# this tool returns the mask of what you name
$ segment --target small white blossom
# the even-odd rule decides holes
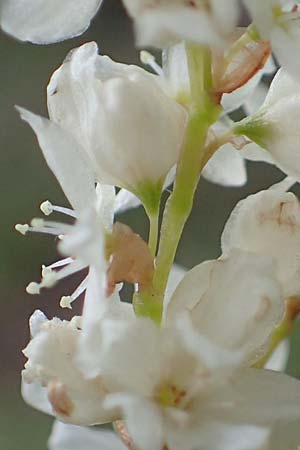
[[[147,186],[162,184],[168,172],[178,161],[185,129],[186,111],[164,92],[157,77],[136,66],[130,66],[113,62],[110,58],[98,55],[96,43],[89,43],[73,51],[62,65],[53,75],[48,88],[48,107],[51,120],[59,125],[66,133],[71,135],[89,155],[98,181],[123,187],[139,195],[147,194]]]
[[[241,353],[231,353],[216,346],[192,329],[189,322],[183,313],[177,325],[160,329],[150,321],[145,319],[137,319],[130,323],[122,321],[103,321],[102,342],[101,376],[108,384],[110,390],[119,389],[118,393],[108,395],[104,405],[110,408],[121,408],[129,434],[137,448],[148,450],[161,450],[165,444],[170,450],[185,449],[249,449],[264,448],[267,444],[269,434],[266,428],[280,423],[283,432],[287,438],[286,422],[299,418],[298,398],[298,381],[283,375],[261,370],[239,368]],[[285,410],[276,407],[278,400]],[[274,387],[280,399],[274,395]]]
[[[69,322],[56,319],[46,320],[40,325],[39,331],[35,333],[31,341],[25,349],[24,354],[28,359],[22,374],[23,383],[32,383],[40,385],[40,391],[44,389],[55,415],[64,421],[76,424],[86,424],[103,423],[112,421],[115,414],[109,414],[102,406],[103,400],[108,391],[100,377],[91,381],[85,379],[76,366],[75,359],[78,340],[81,332],[76,320]],[[25,399],[31,403],[31,399],[27,392]]]
[[[222,249],[224,254],[227,254],[234,248],[252,252],[263,256],[267,255],[273,258],[275,265],[276,274],[283,287],[285,297],[300,294],[300,264],[299,260],[300,244],[300,206],[299,201],[293,193],[289,192],[282,192],[270,189],[250,196],[240,201],[233,210],[230,217],[225,226],[222,237]]]
[[[19,39],[40,44],[45,44],[55,42],[74,37],[84,32],[88,27],[92,19],[100,7],[102,0],[82,0],[78,1],[70,0],[2,0],[0,7],[0,24],[3,30],[8,33]]]
[[[253,141],[265,151],[268,153],[270,161],[277,165],[280,169],[288,175],[297,179],[300,177],[300,161],[298,149],[300,137],[299,129],[300,107],[300,84],[290,76],[281,68],[277,73],[273,80],[268,94],[262,106],[257,112],[238,123],[234,128],[235,132],[245,136]],[[261,160],[266,159],[263,152]],[[247,144],[244,151],[247,151]],[[260,154],[257,150],[255,154]]]

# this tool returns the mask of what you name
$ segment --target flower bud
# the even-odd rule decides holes
[[[188,311],[191,316],[191,320],[196,329],[216,343],[226,349],[242,351],[245,363],[253,362],[260,357],[266,348],[275,326],[281,321],[283,313],[283,305],[281,287],[275,276],[272,259],[238,250],[234,250],[226,257],[217,260],[207,261],[195,267],[187,273],[176,289],[167,307],[165,318],[168,323],[181,317],[184,311]]]
[[[233,248],[238,248],[245,251],[249,251],[261,255],[267,255],[274,258],[276,274],[283,287],[285,297],[300,294],[300,263],[299,259],[300,247],[300,203],[294,194],[290,192],[279,192],[275,190],[268,190],[251,195],[237,204],[225,226],[222,237],[222,249],[224,254],[228,254]]]
[[[300,116],[300,83],[294,80],[286,73],[281,68],[274,78],[267,96],[264,103],[257,113],[244,119],[235,126],[234,130],[237,135],[244,135],[268,151],[271,155],[276,165],[287,174],[294,177],[299,178],[300,174],[300,155],[298,151],[300,136],[300,130],[299,126]]]
[[[121,186],[131,191],[144,200],[151,195],[160,194],[161,186],[168,172],[179,158],[185,127],[186,111],[163,91],[157,77],[136,66],[115,63],[110,58],[97,55],[97,44],[89,43],[73,51],[64,63],[54,74],[48,87],[48,107],[51,120],[55,122],[74,136],[88,153],[93,163],[97,178],[100,182]]]

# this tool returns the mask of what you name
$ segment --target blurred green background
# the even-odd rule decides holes
[[[57,304],[61,294],[68,294],[76,283],[74,279],[50,291],[43,292],[41,296],[28,296],[24,288],[31,280],[39,280],[41,263],[49,264],[56,259],[54,239],[38,236],[23,237],[14,231],[14,223],[26,222],[39,214],[39,204],[47,198],[57,204],[65,205],[66,201],[53,176],[47,168],[31,129],[20,120],[13,106],[18,104],[40,114],[47,115],[45,89],[51,74],[61,63],[69,50],[84,42],[95,40],[98,44],[101,52],[123,62],[139,63],[139,56],[133,44],[132,26],[118,1],[111,2],[107,0],[89,30],[81,37],[64,43],[42,47],[18,42],[3,34],[0,35],[0,123],[1,197],[0,224],[1,228],[0,273],[1,290],[0,347],[1,362],[0,369],[0,450],[45,450],[52,420],[24,405],[19,392],[20,374],[24,361],[21,351],[28,341],[28,317],[38,307],[50,316],[69,317]],[[177,261],[189,269],[205,259],[217,257],[220,251],[219,238],[225,222],[232,208],[240,198],[269,186],[282,178],[282,174],[270,165],[251,163],[248,168],[249,180],[244,188],[225,189],[201,179],[195,201],[194,209],[186,227],[177,255]],[[122,216],[121,220],[129,224],[138,232],[145,236],[147,224],[143,211],[139,208]],[[287,371],[296,376],[300,376],[299,340],[298,333],[294,333],[292,350]],[[80,313],[80,301],[76,302],[75,313]]]

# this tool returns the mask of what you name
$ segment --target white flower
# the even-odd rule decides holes
[[[235,125],[234,130],[235,134],[243,135],[255,142],[264,149],[267,150],[273,161],[281,170],[292,177],[298,179],[300,175],[300,161],[298,149],[300,137],[299,129],[300,107],[300,84],[292,78],[281,68],[277,73],[273,80],[268,94],[261,108],[253,115],[248,117]]]
[[[74,37],[84,32],[88,27],[91,20],[98,10],[103,0],[79,0],[81,1],[67,0],[2,0],[0,8],[0,25],[4,31],[24,41],[29,41],[40,44],[45,44],[55,42]]]
[[[267,347],[275,326],[281,321],[283,314],[283,303],[281,287],[275,276],[273,263],[270,257],[257,256],[253,254],[236,250],[232,252],[225,258],[205,262],[195,267],[185,275],[172,296],[166,310],[165,317],[167,323],[174,321],[185,311],[189,313],[193,324],[199,332],[225,348],[237,350],[242,349],[247,363],[253,362],[260,357]]]
[[[96,43],[88,43],[73,51],[64,63],[53,75],[48,88],[48,107],[51,120],[59,125],[68,135],[70,134],[89,155],[98,181],[123,187],[142,197],[147,196],[152,186],[156,196],[160,197],[160,189],[168,172],[177,162],[180,152],[185,128],[186,116],[185,110],[164,92],[157,77],[136,66],[130,66],[113,62],[110,58],[98,55]]]
[[[118,392],[107,396],[105,403],[106,407],[122,409],[128,433],[136,447],[148,450],[161,450],[165,444],[170,450],[185,449],[248,449],[265,448],[269,435],[267,427],[280,423],[282,432],[287,439],[286,423],[299,417],[299,382],[286,376],[262,370],[239,368],[241,353],[231,353],[216,346],[192,329],[186,317],[184,313],[175,327],[159,328],[148,319],[137,319],[130,323],[122,321],[104,321],[102,331],[101,366],[101,375],[110,389]],[[274,388],[279,395],[274,396]]]
[[[127,450],[127,448],[113,432],[106,430],[96,430],[85,427],[81,427],[63,423],[56,421],[54,424],[48,444],[49,450]]]
[[[107,392],[107,388],[100,377],[87,381],[84,376],[77,368],[75,362],[76,351],[79,337],[81,333],[80,328],[80,321],[75,318],[70,322],[64,321],[56,318],[51,320],[45,319],[40,325],[39,330],[32,330],[33,334],[32,339],[23,352],[28,359],[22,374],[23,383],[33,383],[40,386],[41,397],[44,388],[55,415],[65,422],[70,422],[74,424],[89,424],[110,422],[115,417],[115,413],[109,414],[102,406],[103,400]],[[25,399],[35,406],[35,397],[31,403],[30,393],[25,389]],[[36,312],[31,319],[32,324],[36,321],[36,315],[41,313]]]
[[[226,38],[233,29],[237,22],[239,13],[239,6],[237,0],[227,0],[225,5],[224,0],[211,0],[207,1],[199,0],[189,2],[182,0],[160,0],[155,2],[151,0],[123,0],[128,12],[133,18],[135,23],[137,42],[140,46],[150,45],[161,46],[165,47],[171,43],[177,42],[182,40],[191,41],[203,44],[223,45]]]
[[[34,219],[30,224],[16,225],[16,229],[23,234],[30,232],[44,233],[64,238],[59,247],[66,257],[47,266],[42,266],[42,283],[30,283],[27,288],[27,292],[31,294],[38,294],[43,287],[50,287],[56,282],[85,268],[100,265],[105,274],[106,262],[104,256],[104,235],[112,233],[114,213],[125,208],[124,199],[115,193],[114,186],[98,185],[95,190],[94,174],[88,157],[71,135],[67,135],[59,126],[52,122],[20,108],[21,117],[31,125],[38,137],[45,159],[59,182],[66,196],[74,209],[54,205],[48,201],[41,203],[41,210],[48,217],[53,211],[76,219],[75,226],[41,219]],[[89,280],[89,273],[71,295],[63,296],[61,300],[61,306],[71,308],[71,303],[86,290]],[[115,198],[119,200],[115,206]]]
[[[281,66],[287,69],[292,74],[299,77],[300,69],[300,65],[298,56],[300,48],[300,27],[299,4],[298,0],[266,0],[262,1],[258,0],[243,0],[252,16],[255,24],[262,39],[268,39],[271,43],[272,49]]]
[[[252,252],[262,256],[267,255],[273,258],[275,265],[276,275],[280,281],[283,287],[285,297],[300,294],[300,265],[299,261],[300,243],[300,206],[299,201],[293,193],[289,192],[282,192],[270,189],[250,196],[240,201],[233,210],[230,217],[225,226],[222,237],[222,249],[224,254],[227,254],[234,248]]]

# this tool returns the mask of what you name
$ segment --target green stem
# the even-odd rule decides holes
[[[193,103],[189,116],[184,146],[178,163],[176,177],[173,191],[167,202],[164,213],[161,231],[161,237],[153,283],[155,296],[162,305],[169,275],[184,226],[191,212],[195,192],[203,165],[203,159],[207,132],[210,125],[215,122],[220,112],[220,108],[214,104],[210,96],[210,92],[212,85],[210,51],[206,48],[200,48],[194,45],[187,45],[187,54]]]
[[[152,213],[148,215],[150,224],[149,237],[148,243],[150,251],[153,257],[155,257],[156,253],[157,244],[158,236],[159,215],[159,210],[158,210],[154,213]]]
[[[208,48],[188,44],[186,48],[190,79],[192,103],[189,115],[184,143],[180,158],[177,165],[177,171],[173,191],[167,202],[164,212],[161,230],[161,236],[152,286],[146,291],[136,293],[134,297],[134,306],[136,315],[147,316],[159,324],[162,316],[164,295],[169,275],[175,256],[177,248],[183,229],[192,209],[193,199],[205,158],[205,145],[209,126],[217,120],[221,110],[220,106],[216,105],[211,94],[212,89],[211,56]],[[150,233],[150,249],[154,252],[155,231]],[[156,228],[155,221],[151,227]]]
[[[263,368],[276,349],[280,343],[290,335],[291,331],[291,327],[290,323],[284,321],[283,323],[276,328],[272,336],[271,341],[269,347],[267,351],[253,366],[255,368]]]

